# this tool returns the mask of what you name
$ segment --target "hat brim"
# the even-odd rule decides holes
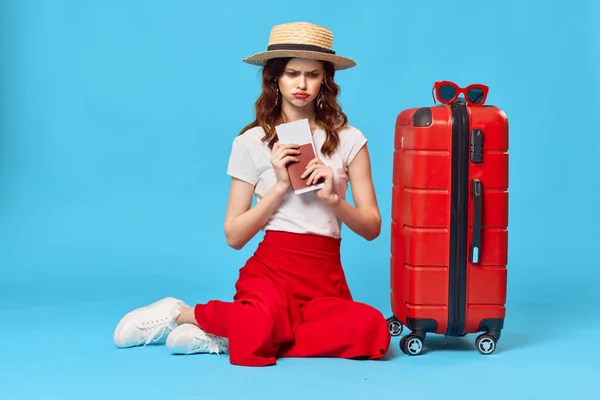
[[[276,58],[305,58],[331,62],[334,66],[335,70],[344,70],[356,66],[356,62],[348,58],[339,55],[303,50],[272,50],[269,51],[258,53],[243,59],[243,61],[249,64],[260,66],[264,66],[268,60]]]

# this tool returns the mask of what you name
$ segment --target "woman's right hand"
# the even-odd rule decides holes
[[[288,173],[286,169],[287,164],[291,162],[297,162],[300,160],[294,155],[298,155],[301,152],[298,150],[299,146],[294,144],[283,144],[276,142],[273,147],[270,160],[276,176],[276,184],[286,189],[290,186],[290,182]]]

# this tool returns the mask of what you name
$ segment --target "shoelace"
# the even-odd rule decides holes
[[[172,330],[168,322],[168,318],[165,318],[163,323],[157,326],[150,328],[144,328],[144,325],[148,325],[154,323],[161,322],[159,321],[152,321],[143,323],[141,328],[147,332],[145,340],[141,340],[138,344],[144,343],[143,347],[144,347],[151,343],[159,341],[164,335],[169,333]]]
[[[190,352],[193,353],[199,350],[206,350],[211,353],[215,353],[220,356],[220,352],[227,353],[228,351],[228,346],[224,342],[224,340],[219,340],[220,338],[215,337],[203,332],[204,333],[203,337],[194,334],[194,339],[196,339],[196,345],[190,349]]]

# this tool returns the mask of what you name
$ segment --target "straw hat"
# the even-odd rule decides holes
[[[331,30],[308,22],[294,22],[274,26],[271,30],[268,44],[267,51],[258,53],[243,59],[244,62],[255,65],[262,66],[266,64],[267,60],[274,58],[290,57],[314,59],[332,62],[337,70],[344,70],[355,66],[357,64],[353,60],[338,55],[332,50],[333,40],[333,35]]]

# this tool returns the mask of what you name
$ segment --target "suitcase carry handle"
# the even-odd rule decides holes
[[[470,263],[478,263],[480,258],[481,250],[481,236],[482,214],[482,185],[480,179],[472,179],[471,184],[473,200],[472,202],[473,206],[473,230],[470,257]]]

